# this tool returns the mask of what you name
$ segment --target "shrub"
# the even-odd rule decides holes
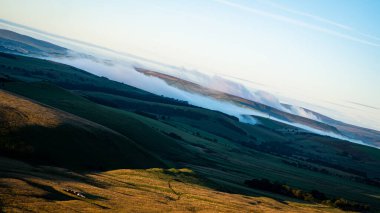
[[[171,132],[167,134],[166,132],[165,134],[175,139],[179,140],[183,140],[183,138],[175,133]]]
[[[248,186],[256,189],[268,191],[279,194],[299,199],[311,202],[315,202],[320,203],[338,208],[347,211],[366,211],[370,209],[369,205],[358,203],[353,201],[349,201],[343,198],[332,199],[328,199],[325,194],[317,190],[313,190],[309,192],[305,192],[299,189],[293,188],[285,184],[282,184],[278,182],[272,182],[269,180],[264,178],[262,179],[256,179],[246,180],[244,183]]]

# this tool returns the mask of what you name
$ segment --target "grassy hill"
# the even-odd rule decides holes
[[[125,84],[110,80],[104,77],[100,77],[76,68],[71,66],[45,60],[37,59],[29,57],[12,55],[13,54],[0,53],[0,64],[1,74],[5,77],[20,80],[26,82],[50,82],[58,86],[71,90],[94,91],[103,92],[111,94],[114,94],[141,100],[146,100],[161,103],[167,103],[173,105],[189,105],[184,102],[156,95]]]
[[[125,212],[233,212],[325,212],[338,213],[343,211],[318,204],[299,203],[293,200],[285,202],[264,197],[254,197],[220,192],[205,186],[203,180],[198,178],[190,169],[170,169],[166,170],[160,169],[135,170],[125,169],[83,175],[66,169],[51,167],[38,167],[5,158],[0,158],[0,200],[2,205],[1,210],[7,212],[102,212],[106,211]]]
[[[144,165],[150,167],[161,167],[190,168],[201,178],[207,180],[207,186],[219,191],[237,193],[252,196],[262,196],[282,200],[293,200],[284,196],[246,187],[244,181],[254,178],[263,178],[284,183],[292,187],[308,191],[315,189],[324,193],[330,197],[342,197],[346,199],[368,204],[374,212],[380,210],[380,192],[379,181],[380,151],[377,149],[300,131],[293,127],[262,118],[259,125],[252,125],[241,123],[234,117],[218,112],[188,105],[187,103],[154,95],[144,91],[94,75],[72,67],[44,60],[6,54],[1,54],[0,59],[0,88],[36,101],[45,107],[66,113],[109,130],[115,138],[120,137],[120,145],[128,144],[144,153],[148,160],[136,157],[136,162],[158,164],[160,165]],[[95,130],[74,143],[68,143],[69,139],[61,140],[67,150],[79,149],[78,154],[82,152],[102,156],[100,161],[113,162],[112,166],[104,163],[102,168],[93,168],[107,170],[133,168],[132,164],[115,164],[120,161],[115,154],[102,155],[100,152],[113,149],[99,145],[99,153],[86,150],[97,136],[90,136],[102,131]],[[52,157],[56,160],[45,163],[69,168],[70,156],[62,154],[60,159]],[[58,140],[56,136],[69,137],[72,130],[61,129],[46,141]],[[42,136],[21,145],[25,147],[44,141]],[[44,145],[43,154],[57,148],[47,143],[40,143]],[[119,139],[109,138],[103,141],[107,145]],[[28,139],[35,131],[20,134]],[[130,153],[126,148],[119,148],[120,152]],[[10,138],[17,142],[17,137],[6,134]],[[13,155],[12,157],[26,160],[21,156]],[[88,175],[87,171],[81,171],[81,175]],[[276,202],[274,206],[283,206]],[[217,199],[226,199],[224,196]],[[282,131],[283,129],[295,131]]]
[[[125,167],[138,168],[148,168],[156,166],[161,167],[165,165],[149,154],[131,140],[120,134],[110,129],[95,123],[62,111],[42,105],[31,100],[0,90],[0,135],[1,139],[0,148],[0,153],[5,156],[14,157],[41,164],[51,164],[73,169],[96,170]]]

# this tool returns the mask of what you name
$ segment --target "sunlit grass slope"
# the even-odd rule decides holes
[[[196,176],[190,169],[170,169],[166,170],[160,169],[136,170],[124,169],[98,173],[82,174],[54,167],[38,167],[5,158],[0,158],[0,196],[1,210],[7,212],[102,212],[106,211],[123,212],[242,212],[342,212],[333,208],[315,204],[299,203],[292,201],[284,202],[260,196],[256,197],[220,192],[204,186],[203,181]]]

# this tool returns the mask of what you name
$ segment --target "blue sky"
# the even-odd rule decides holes
[[[0,18],[63,36],[88,42],[120,51],[134,54],[169,64],[210,72],[233,76],[271,86],[285,95],[290,94],[299,97],[354,106],[363,111],[357,119],[363,119],[363,124],[374,128],[378,127],[380,116],[380,1],[372,0],[285,0],[281,1],[247,0],[133,0],[0,0]]]

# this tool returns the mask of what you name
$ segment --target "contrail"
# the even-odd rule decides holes
[[[299,15],[313,19],[317,21],[331,25],[345,30],[349,30],[352,31],[353,29],[352,27],[339,23],[336,22],[319,16],[305,12],[292,9],[289,8],[279,4],[266,0],[260,0],[260,2],[262,2],[276,8],[278,8],[287,12]]]
[[[364,44],[376,47],[380,47],[380,44],[369,41],[359,38],[342,33],[332,30],[318,26],[310,24],[306,22],[284,16],[260,10],[242,5],[225,0],[211,0],[231,7],[252,13],[258,15],[274,19],[280,21],[295,25],[328,34],[337,37],[342,38]]]
[[[351,101],[347,101],[347,102],[357,105],[368,108],[372,109],[379,110],[380,108],[374,106],[370,106],[370,105],[360,103]]]
[[[300,11],[288,8],[282,5],[268,1],[269,0],[258,0],[273,7],[278,8],[287,12],[299,15],[313,19],[317,21],[331,25],[341,29],[357,33],[362,36],[372,39],[380,41],[380,38],[369,34],[363,33],[357,30],[356,30],[350,26],[345,25],[316,15]]]
[[[380,38],[375,36],[363,33],[358,32],[359,34],[368,38],[369,38],[380,41]]]

